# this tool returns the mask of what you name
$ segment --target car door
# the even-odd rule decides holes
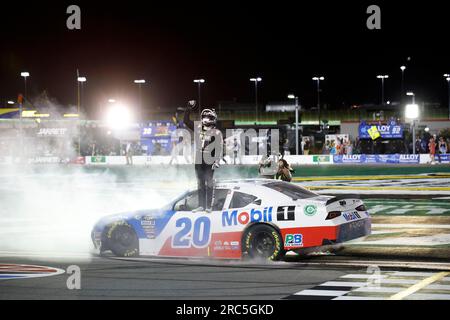
[[[261,206],[261,199],[254,195],[236,190],[233,193],[228,210],[224,214],[222,224],[225,229],[235,231],[242,231],[249,223],[256,222],[268,222],[272,221],[272,208],[265,208]]]
[[[220,215],[229,194],[229,190],[223,189],[215,189],[214,200],[211,212],[192,212],[198,205],[198,192],[196,191],[190,193],[185,197],[174,204],[174,214],[170,222],[167,227],[167,233],[159,255],[178,256],[209,256],[211,251],[210,246],[212,235],[217,229],[218,224],[220,221]]]

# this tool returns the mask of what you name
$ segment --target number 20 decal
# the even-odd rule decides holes
[[[205,247],[209,244],[210,240],[210,219],[206,217],[201,217],[195,220],[193,228],[191,219],[185,217],[177,220],[175,225],[177,229],[182,228],[174,235],[172,242],[172,247],[184,248],[188,248],[192,246],[199,248]],[[193,231],[191,235],[191,231]]]

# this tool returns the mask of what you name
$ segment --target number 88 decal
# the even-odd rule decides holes
[[[173,238],[172,243],[172,247],[181,248],[188,248],[192,246],[199,248],[205,247],[209,244],[210,240],[210,219],[207,217],[201,217],[195,220],[193,228],[191,219],[185,217],[177,220],[175,224],[176,228],[181,228],[181,230],[177,232]],[[192,229],[194,230],[190,235]]]

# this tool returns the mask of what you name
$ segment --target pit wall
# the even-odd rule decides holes
[[[393,154],[391,155],[353,155],[349,156],[313,155],[285,156],[286,161],[292,165],[332,165],[355,164],[430,164],[431,160],[429,154],[405,155]],[[127,165],[126,157],[122,156],[97,156],[95,157],[85,157],[85,164],[90,165]],[[170,164],[171,156],[133,156],[133,165],[147,165]],[[261,159],[261,156],[242,156],[242,163],[236,159],[237,164],[250,165],[257,165]],[[440,164],[450,164],[450,154],[440,155]],[[177,161],[172,161],[173,164],[188,164],[183,156],[179,156]],[[226,156],[225,159],[228,164],[233,164],[233,160]],[[439,157],[436,155],[436,163],[439,163]]]
[[[370,164],[382,164],[403,165],[410,164],[414,165],[425,164],[430,164],[431,160],[429,154],[411,155],[391,154],[389,155],[328,155],[288,155],[284,157],[289,164],[294,165],[323,165]],[[62,159],[58,157],[46,157],[42,156],[28,159],[23,163],[28,164],[49,164],[66,163],[83,164],[96,166],[109,165],[127,165],[127,160],[125,156],[95,156],[79,157],[76,159]],[[166,165],[170,164],[171,156],[132,156],[133,165]],[[236,160],[237,164],[248,165],[257,165],[261,159],[261,156],[242,156],[242,162]],[[440,155],[436,155],[435,160],[436,164],[450,164],[450,154]],[[0,164],[13,164],[21,162],[19,158],[9,157],[0,157]],[[184,165],[188,164],[183,156],[179,156],[177,161],[172,161],[172,164]],[[225,156],[226,164],[233,164],[233,160],[228,156]]]

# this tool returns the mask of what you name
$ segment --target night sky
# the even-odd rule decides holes
[[[333,108],[363,103],[377,103],[380,99],[380,80],[376,79],[377,74],[388,74],[392,77],[386,81],[386,100],[398,100],[401,86],[401,65],[406,64],[406,86],[415,92],[418,100],[447,104],[447,86],[442,74],[450,72],[449,36],[450,22],[444,1],[428,1],[421,4],[409,1],[394,1],[396,6],[382,2],[344,1],[314,1],[314,5],[303,1],[146,1],[113,2],[103,1],[52,2],[44,1],[23,2],[6,5],[2,3],[0,25],[0,100],[14,99],[24,89],[20,71],[30,71],[29,97],[45,91],[63,105],[76,104],[76,68],[88,78],[85,94],[85,103],[91,116],[96,117],[99,106],[111,97],[133,104],[138,102],[138,91],[133,79],[144,78],[149,82],[143,89],[145,108],[171,109],[184,105],[187,99],[196,98],[197,90],[192,80],[199,77],[206,78],[203,99],[205,105],[212,105],[221,100],[254,101],[254,92],[250,77],[261,76],[260,96],[263,102],[285,100],[286,94],[292,92],[298,94],[303,105],[308,108],[315,104],[315,84],[310,78],[315,75],[324,75],[322,100]],[[371,31],[366,28],[366,7],[371,4],[378,4],[382,11],[382,30]],[[82,7],[81,30],[71,31],[66,28],[66,7],[74,3]]]

